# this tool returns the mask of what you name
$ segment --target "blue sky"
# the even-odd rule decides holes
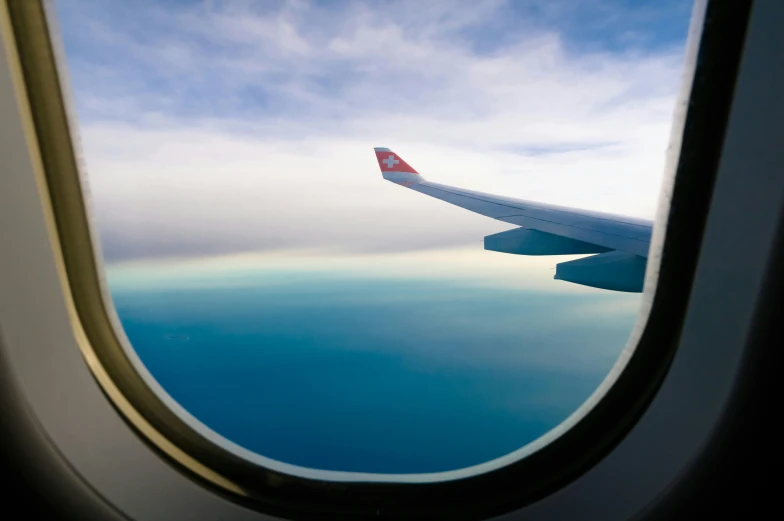
[[[629,57],[676,50],[682,46],[690,8],[688,1],[656,2],[599,1],[435,2],[265,2],[104,2],[73,0],[58,3],[66,44],[80,101],[94,97],[134,96],[144,111],[163,110],[183,118],[284,116],[288,118],[306,117],[317,106],[299,93],[300,88],[340,106],[321,115],[339,117],[344,102],[358,102],[351,108],[382,111],[387,99],[408,105],[446,95],[449,87],[441,74],[386,65],[383,50],[359,66],[347,52],[313,52],[315,47],[328,47],[366,30],[381,35],[392,30],[414,45],[426,43],[462,50],[475,57],[499,57],[522,42],[557,34],[566,54],[613,53]],[[376,80],[370,99],[346,100],[344,96],[352,84]],[[117,114],[83,102],[79,108],[85,118],[111,117]],[[387,89],[377,92],[386,74],[395,74]],[[295,82],[298,88],[281,89]]]
[[[691,1],[543,1],[227,2],[60,0],[57,7],[81,131],[94,208],[108,258],[114,260],[173,255],[210,255],[252,250],[322,248],[356,252],[461,247],[507,227],[400,190],[379,181],[370,147],[389,146],[431,180],[512,196],[652,218],[660,184],[691,6]]]

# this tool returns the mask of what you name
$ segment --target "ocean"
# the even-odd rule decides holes
[[[284,264],[237,269],[187,270],[110,270],[108,280],[114,305],[127,336],[145,366],[171,397],[212,430],[250,450],[278,461],[317,469],[379,473],[418,473],[446,471],[474,465],[508,454],[546,433],[579,407],[607,375],[626,343],[635,321],[640,295],[594,290],[547,279],[546,284],[504,283],[504,276],[491,277],[469,270],[448,273],[404,271],[393,274],[349,269],[334,263],[318,269]]]

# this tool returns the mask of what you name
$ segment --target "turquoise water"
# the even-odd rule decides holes
[[[438,472],[477,464],[506,454],[541,436],[572,413],[602,381],[623,349],[634,322],[640,296],[596,290],[569,293],[549,293],[540,289],[475,284],[474,279],[456,276],[437,279],[334,276],[328,272],[279,272],[245,275],[248,283],[225,283],[164,285],[133,283],[111,284],[113,299],[126,334],[150,372],[174,399],[214,431],[254,452],[288,463],[326,470],[390,473]]]

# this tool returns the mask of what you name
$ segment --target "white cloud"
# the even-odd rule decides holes
[[[382,181],[370,148],[388,145],[431,180],[515,197],[652,218],[659,191],[681,63],[680,49],[648,53],[568,52],[561,34],[526,25],[515,38],[489,52],[480,52],[458,35],[485,23],[491,28],[504,2],[468,2],[461,10],[445,2],[403,2],[375,11],[364,3],[331,12],[300,2],[288,2],[282,10],[257,13],[258,4],[239,3],[170,12],[157,7],[149,13],[155,27],[171,27],[172,31],[112,31],[98,15],[84,26],[100,45],[127,51],[115,63],[93,62],[76,52],[71,73],[86,90],[75,93],[83,115],[82,134],[96,218],[111,258],[183,253],[191,255],[262,249],[317,248],[354,252],[417,249],[472,244],[481,249],[481,237],[510,227]],[[577,150],[548,154],[525,151],[560,147]],[[249,103],[249,91],[257,92],[263,109]],[[129,76],[130,63],[137,78],[125,86],[119,81]],[[100,81],[88,89],[92,75]],[[150,78],[165,84],[158,90]]]

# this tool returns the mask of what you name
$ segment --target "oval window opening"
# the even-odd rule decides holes
[[[659,194],[692,3],[680,0],[641,7],[620,0],[601,4],[498,2],[433,3],[391,2],[380,8],[356,2],[259,4],[185,2],[145,5],[73,1],[56,4],[84,152],[93,222],[103,256],[105,283],[128,351],[143,378],[187,425],[237,456],[284,473],[329,480],[429,482],[479,474],[515,462],[555,440],[591,408],[635,347],[627,342],[638,318],[652,225]]]

